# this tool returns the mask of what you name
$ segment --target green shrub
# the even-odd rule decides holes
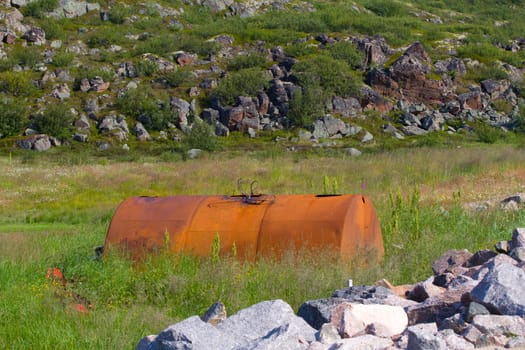
[[[26,7],[24,7],[22,12],[26,16],[36,17],[38,18],[43,17],[44,13],[53,11],[59,4],[59,0],[39,0],[28,3]]]
[[[232,105],[235,103],[238,96],[254,96],[260,91],[268,87],[269,82],[267,77],[260,69],[254,68],[247,69],[243,69],[238,71],[232,72],[226,77],[219,81],[218,85],[212,96],[216,98],[224,105]]]
[[[131,89],[117,99],[116,106],[121,113],[139,120],[143,123],[146,128],[156,130],[161,130],[166,128],[168,123],[176,122],[174,113],[170,111],[168,99],[160,99],[155,95],[151,89]]]
[[[472,69],[467,70],[467,73],[464,78],[467,80],[472,80],[478,82],[478,83],[482,81],[487,79],[491,79],[500,80],[508,78],[508,74],[502,69],[500,65],[495,63],[485,64],[479,67]]]
[[[32,93],[35,89],[31,75],[29,72],[16,72],[9,71],[0,73],[0,91],[10,94],[14,96],[26,96]]]
[[[42,56],[38,47],[32,46],[26,47],[15,47],[11,53],[10,60],[13,65],[17,65],[26,66],[32,68],[38,63],[42,61]]]
[[[135,63],[135,68],[136,72],[139,77],[149,77],[155,74],[159,69],[157,64],[151,61],[142,59]]]
[[[505,134],[500,128],[491,126],[486,124],[482,122],[478,122],[474,127],[476,133],[480,142],[491,144],[495,143],[500,140],[505,138]]]
[[[289,56],[297,58],[299,57],[311,55],[317,53],[319,50],[317,46],[317,45],[305,42],[300,42],[302,43],[296,43],[286,46],[285,50],[285,54]]]
[[[180,70],[175,70],[171,71],[168,71],[162,74],[161,75],[161,79],[162,79],[171,87],[175,88],[181,85],[186,81],[190,79],[193,75],[190,71]]]
[[[75,117],[67,105],[59,104],[51,104],[45,107],[47,108],[41,113],[33,118],[32,125],[38,132],[64,139],[69,137],[73,130],[73,124]]]
[[[340,41],[333,44],[327,46],[326,49],[328,51],[332,58],[345,61],[348,65],[354,69],[362,68],[364,61],[364,54],[357,50],[356,46],[352,43],[348,41]]]
[[[43,18],[39,23],[40,27],[45,31],[46,39],[49,40],[61,40],[65,38],[66,37],[66,33],[63,27],[59,22],[58,20],[51,18]]]
[[[294,93],[289,105],[288,117],[296,127],[305,127],[311,125],[316,119],[322,115],[326,99],[322,90],[313,88],[313,89],[306,88],[304,89],[297,89]]]
[[[321,55],[307,58],[297,63],[293,66],[292,72],[302,87],[307,89],[318,88],[326,92],[327,95],[350,96],[354,96],[358,95],[361,84],[361,80],[350,68],[346,62]]]
[[[19,134],[20,131],[24,124],[26,117],[26,108],[23,102],[12,99],[4,99],[0,101],[0,138]]]
[[[216,150],[218,145],[217,138],[215,134],[212,126],[208,124],[201,120],[197,119],[192,126],[184,138],[184,142],[187,148],[196,148],[201,149],[207,151],[212,151]]]
[[[125,22],[127,15],[128,17],[131,13],[131,9],[129,7],[122,5],[117,5],[111,9],[109,17],[110,22],[114,23],[115,24],[122,24]]]
[[[397,17],[405,14],[406,12],[404,6],[397,2],[388,0],[370,0],[365,3],[365,7],[369,10],[373,12],[377,15],[383,17]]]
[[[266,57],[260,54],[250,54],[246,55],[241,55],[237,56],[228,63],[228,70],[233,71],[237,71],[242,69],[258,67],[266,63]]]
[[[75,54],[71,52],[58,52],[53,58],[53,64],[58,67],[68,67],[73,61],[75,57]]]

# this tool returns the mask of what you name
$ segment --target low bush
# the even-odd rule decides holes
[[[68,67],[73,61],[75,57],[75,54],[71,52],[58,52],[53,58],[53,64],[57,67]]]
[[[318,118],[322,115],[326,99],[322,90],[313,88],[307,88],[303,89],[299,89],[295,90],[289,105],[288,117],[296,127],[306,127],[310,125]]]
[[[10,60],[12,65],[19,65],[25,67],[33,68],[36,64],[42,61],[42,56],[39,48],[34,46],[27,47],[15,47],[11,53],[9,60]]]
[[[186,81],[193,77],[193,74],[189,71],[182,70],[178,69],[179,70],[176,70],[165,72],[161,74],[161,79],[165,81],[169,86],[174,88],[178,87],[184,83]]]
[[[356,46],[352,43],[348,41],[340,41],[333,44],[327,46],[326,49],[329,53],[332,58],[345,61],[348,65],[354,69],[362,68],[364,61],[364,56],[362,52],[358,51]]]
[[[42,113],[34,117],[32,121],[32,125],[39,133],[46,134],[62,139],[70,137],[73,130],[73,124],[75,116],[69,108],[68,106],[61,104],[49,104]]]
[[[397,2],[392,1],[388,0],[369,0],[364,5],[367,9],[373,12],[377,15],[383,17],[398,17],[407,13],[404,6]]]
[[[184,139],[184,143],[188,149],[196,148],[211,152],[217,149],[218,143],[213,127],[201,120],[196,120],[193,124],[191,128],[186,135]]]
[[[53,11],[59,4],[59,0],[38,0],[30,2],[23,8],[23,12],[24,16],[29,16],[38,18],[43,17],[44,13]]]
[[[51,18],[44,18],[39,22],[39,26],[45,31],[46,39],[49,40],[61,40],[66,38],[66,32],[63,27],[58,20]]]
[[[28,96],[36,89],[31,76],[30,72],[17,72],[8,71],[0,73],[0,91],[15,96]]]
[[[18,101],[14,99],[2,99],[0,102],[0,138],[16,135],[20,132],[22,128],[25,123],[26,117],[26,110],[25,103]]]
[[[151,61],[142,59],[137,62],[136,62],[134,66],[137,74],[140,77],[150,77],[156,73],[157,73],[159,69],[157,64]]]
[[[238,71],[232,72],[226,77],[219,81],[218,85],[212,96],[220,101],[224,105],[232,105],[235,103],[238,96],[254,96],[260,91],[268,87],[269,83],[268,78],[260,69],[254,68],[247,69],[243,69]]]
[[[233,71],[237,71],[243,69],[258,67],[263,65],[267,61],[265,56],[258,54],[250,54],[246,55],[241,55],[237,56],[231,60],[228,64],[228,70]]]
[[[116,106],[120,112],[128,116],[130,116],[142,122],[146,128],[154,130],[161,130],[166,128],[168,123],[175,122],[175,116],[169,107],[169,101],[164,98],[160,98],[154,94],[153,90],[149,89],[145,89],[141,90],[137,89],[131,89],[117,99]]]
[[[354,73],[346,62],[322,55],[310,57],[298,62],[293,67],[292,73],[302,87],[307,89],[318,88],[326,92],[327,96],[333,95],[344,96],[354,96],[358,95],[361,84],[361,78]]]
[[[115,24],[123,24],[128,16],[131,14],[131,10],[129,7],[122,5],[117,5],[112,8],[110,12],[109,17],[110,22],[114,23]]]

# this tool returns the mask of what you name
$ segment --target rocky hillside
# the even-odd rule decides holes
[[[488,348],[492,349],[515,348],[523,349],[525,345],[525,298],[522,292],[525,285],[524,259],[525,247],[525,229],[520,228],[513,231],[512,240],[499,242],[496,246],[497,252],[484,249],[473,254],[466,250],[452,250],[445,253],[432,264],[433,275],[426,280],[413,285],[393,286],[384,279],[371,286],[353,286],[335,291],[331,298],[307,301],[303,304],[296,316],[290,306],[281,300],[265,301],[227,317],[224,305],[216,302],[202,317],[194,316],[168,327],[159,334],[145,337],[138,343],[136,350],[157,349],[292,349],[325,350],[348,349],[402,349],[423,350]]]
[[[252,139],[262,135],[296,145],[346,148],[351,155],[361,154],[358,149],[384,143],[404,144],[434,134],[441,138],[464,138],[492,142],[524,129],[522,99],[525,39],[520,38],[525,5],[522,1],[429,1],[397,2],[374,0],[349,2],[303,1],[166,0],[157,2],[111,1],[97,3],[71,0],[6,0],[0,6],[0,136],[3,149],[19,148],[45,151],[54,146],[82,145],[97,151],[138,147],[142,143],[154,143],[181,150],[193,149],[214,150],[220,137],[228,137],[232,132],[245,134]]]

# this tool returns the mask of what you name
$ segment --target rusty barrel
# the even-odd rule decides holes
[[[331,249],[344,258],[350,258],[360,253],[374,252],[380,256],[384,253],[380,226],[375,209],[368,197],[361,195],[280,195],[270,196],[264,195],[250,196],[189,196],[183,195],[162,197],[129,197],[118,207],[109,227],[104,247],[121,246],[135,256],[141,253],[166,249],[172,252],[184,252],[202,256],[209,256],[216,236],[220,237],[220,253],[231,254],[234,246],[239,257],[252,260],[257,257],[283,253],[304,248]]]

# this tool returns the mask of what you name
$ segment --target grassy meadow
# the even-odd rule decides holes
[[[450,148],[432,147],[407,148],[366,154],[356,158],[318,153],[274,153],[265,151],[214,153],[197,160],[160,161],[156,158],[145,156],[132,162],[51,153],[37,157],[0,156],[0,349],[133,349],[142,336],[157,333],[170,324],[194,314],[201,314],[216,300],[224,302],[229,314],[262,300],[282,298],[297,309],[304,300],[327,297],[336,289],[344,287],[348,278],[353,278],[355,284],[370,284],[384,277],[396,284],[417,282],[431,275],[431,262],[447,249],[466,248],[472,251],[491,247],[498,240],[510,238],[512,229],[524,224],[525,212],[494,209],[481,212],[466,212],[461,205],[468,202],[499,198],[525,190],[525,153],[522,147],[509,145],[475,145]],[[339,193],[363,193],[370,196],[377,209],[385,241],[386,258],[380,263],[371,261],[366,265],[336,262],[328,253],[312,254],[303,252],[296,256],[288,256],[279,262],[268,259],[249,264],[231,257],[211,257],[207,259],[161,254],[134,265],[123,256],[113,253],[100,260],[95,259],[94,247],[102,245],[115,206],[131,195],[235,194],[239,177],[258,180],[260,192],[273,194],[322,193],[334,186]],[[63,271],[65,282],[46,277],[49,268],[59,267]]]

